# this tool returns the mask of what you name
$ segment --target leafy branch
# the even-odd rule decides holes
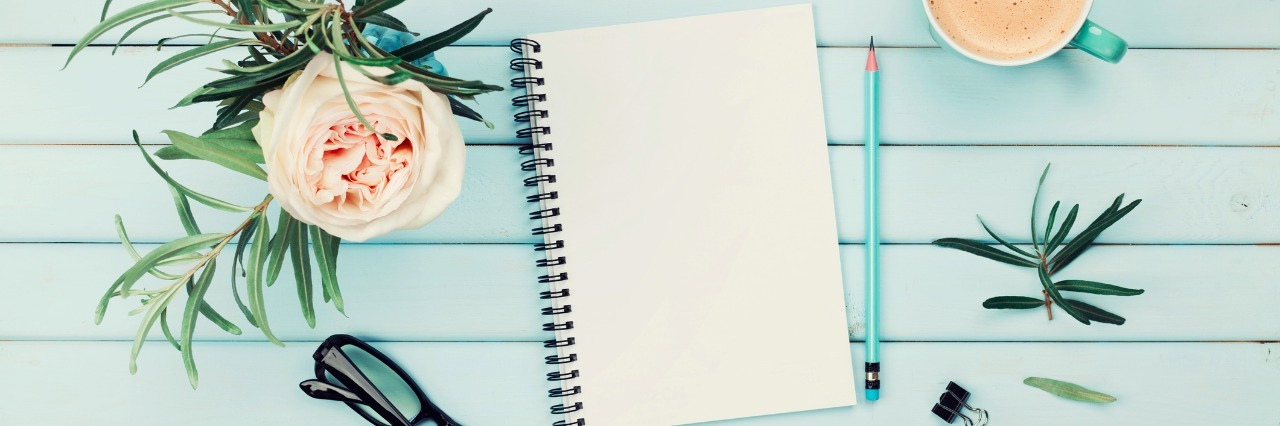
[[[1062,292],[1068,292],[1115,296],[1133,296],[1142,294],[1144,290],[1127,288],[1094,281],[1078,280],[1065,280],[1054,282],[1051,277],[1077,259],[1098,237],[1101,233],[1127,215],[1140,204],[1141,200],[1136,200],[1122,207],[1124,193],[1117,196],[1111,205],[1083,230],[1070,240],[1066,240],[1075,223],[1079,209],[1079,204],[1072,207],[1054,233],[1054,227],[1061,202],[1054,202],[1041,234],[1036,217],[1040,192],[1051,166],[1047,165],[1040,177],[1032,204],[1030,224],[1031,252],[1012,244],[997,234],[978,216],[979,222],[984,229],[1005,251],[976,240],[957,238],[945,238],[934,241],[935,245],[956,249],[1010,265],[1036,269],[1043,299],[1023,296],[997,296],[984,301],[983,306],[988,309],[1025,309],[1046,308],[1049,320],[1053,319],[1052,306],[1055,304],[1079,322],[1088,325],[1093,321],[1121,325],[1126,321],[1123,317],[1084,302],[1063,297]]]
[[[157,49],[178,38],[207,37],[207,43],[184,50],[158,63],[147,75],[142,84],[176,67],[227,50],[244,49],[245,56],[237,61],[222,60],[221,78],[205,83],[179,101],[173,108],[214,101],[219,107],[211,127],[198,136],[166,129],[171,144],[154,152],[163,160],[199,159],[260,180],[267,179],[262,149],[252,132],[264,107],[262,95],[279,88],[321,52],[332,53],[347,104],[365,128],[374,129],[357,106],[341,74],[344,64],[373,80],[392,86],[412,79],[449,98],[453,114],[493,126],[460,100],[472,100],[475,95],[502,90],[500,86],[450,77],[414,63],[469,34],[491,10],[487,9],[470,19],[437,34],[389,52],[379,48],[363,36],[366,25],[373,24],[409,33],[404,23],[386,12],[405,0],[355,0],[352,7],[320,0],[153,0],[110,14],[111,0],[104,1],[100,19],[71,49],[64,67],[84,49],[114,29],[133,23],[120,37],[111,53],[140,28],[171,17],[209,28],[209,32],[166,37],[157,42]],[[130,372],[136,372],[139,351],[156,322],[169,343],[181,353],[192,388],[199,382],[192,346],[196,322],[203,317],[234,336],[243,332],[205,301],[223,251],[234,242],[230,284],[236,305],[250,325],[259,329],[271,343],[284,346],[269,327],[264,299],[264,287],[274,285],[286,260],[290,262],[304,319],[311,328],[316,326],[314,281],[320,282],[322,300],[346,315],[336,275],[340,239],[315,226],[302,223],[281,210],[273,231],[266,213],[273,198],[268,194],[257,206],[242,206],[197,192],[175,180],[144,150],[135,131],[132,138],[149,166],[168,184],[185,236],[163,244],[141,256],[128,237],[122,218],[116,216],[117,235],[135,262],[110,286],[98,304],[94,321],[100,324],[111,301],[138,295],[142,304],[129,313],[142,316],[130,358]],[[191,209],[191,201],[225,212],[246,215],[240,224],[227,233],[202,232]],[[184,290],[187,295],[177,336],[169,326],[169,309]],[[164,283],[158,288],[135,288],[145,275]],[[245,297],[241,297],[240,278],[244,279]],[[398,136],[383,133],[384,139],[397,140]],[[388,71],[375,72],[366,67],[379,67]],[[313,258],[320,275],[313,276]],[[225,14],[225,20],[205,19]]]

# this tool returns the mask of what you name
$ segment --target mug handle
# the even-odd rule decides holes
[[[1082,27],[1072,39],[1069,44],[1093,56],[1113,64],[1120,62],[1127,52],[1128,43],[1115,34],[1091,21],[1086,19]]]

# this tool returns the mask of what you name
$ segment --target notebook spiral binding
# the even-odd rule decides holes
[[[557,370],[546,374],[548,381],[562,383],[579,377],[579,370],[564,366],[578,361],[578,355],[565,349],[575,345],[575,338],[564,335],[575,327],[572,321],[556,322],[556,316],[572,312],[572,305],[567,302],[571,291],[562,283],[570,279],[567,272],[554,273],[552,268],[566,264],[566,258],[554,252],[565,247],[565,241],[544,236],[563,232],[562,224],[552,222],[561,214],[558,207],[545,208],[544,201],[559,199],[559,193],[551,188],[556,182],[556,176],[548,171],[556,165],[553,159],[541,157],[540,152],[553,150],[552,144],[540,142],[540,137],[552,133],[549,126],[539,125],[538,120],[548,118],[549,112],[536,104],[547,100],[547,94],[528,90],[545,84],[545,79],[530,75],[532,70],[541,69],[543,64],[539,59],[528,57],[528,53],[538,53],[542,48],[536,41],[518,37],[510,42],[510,49],[521,56],[510,61],[510,68],[525,75],[511,79],[511,88],[526,89],[528,93],[511,99],[513,106],[527,108],[513,115],[517,123],[529,123],[528,127],[516,130],[516,137],[531,141],[519,148],[520,154],[534,157],[521,163],[521,170],[534,173],[523,181],[525,186],[539,188],[537,194],[525,197],[528,203],[537,203],[539,209],[529,213],[530,220],[540,220],[542,226],[532,228],[531,233],[552,242],[535,244],[534,251],[547,253],[545,257],[536,261],[536,267],[547,268],[546,274],[538,277],[538,283],[548,284],[548,290],[540,292],[540,299],[549,300],[552,306],[542,308],[541,313],[552,318],[551,322],[543,324],[543,330],[556,332],[556,337],[543,342],[545,348],[556,348],[557,355],[545,356],[545,364],[557,366]],[[561,398],[582,394],[581,385],[568,387],[561,385],[547,391],[550,398]],[[550,407],[551,414],[562,415],[583,410],[582,401],[569,404],[561,403]],[[573,422],[558,420],[552,426],[586,426],[586,420],[579,415]]]

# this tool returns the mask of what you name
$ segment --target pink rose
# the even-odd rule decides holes
[[[290,215],[348,241],[363,241],[395,230],[421,227],[439,216],[461,191],[466,149],[446,96],[433,92],[420,82],[408,80],[391,87],[370,79],[344,63],[342,73],[352,97],[374,130],[364,127],[349,108],[338,81],[332,55],[321,52],[301,71],[290,78],[282,88],[265,94],[259,123],[252,132],[263,149],[270,193]],[[389,74],[388,69],[367,67],[377,75]],[[395,142],[382,138],[381,132],[397,136]]]

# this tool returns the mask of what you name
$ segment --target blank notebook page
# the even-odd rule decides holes
[[[583,402],[583,409],[569,416],[604,426],[680,424],[851,405],[856,403],[811,8],[800,5],[700,17],[531,35],[542,47],[534,56],[543,65],[530,73],[546,81],[534,90],[548,96],[535,107],[550,113],[535,124],[552,128],[538,142],[554,144],[544,156],[554,160],[556,199],[545,206],[560,208],[563,231],[550,240],[565,240],[565,247],[552,255],[569,259],[558,271],[568,272],[571,310],[556,322],[573,321],[575,345],[561,350],[580,358],[569,366],[582,374],[568,384],[583,390],[565,403]],[[861,78],[859,70],[850,70],[850,78]]]

